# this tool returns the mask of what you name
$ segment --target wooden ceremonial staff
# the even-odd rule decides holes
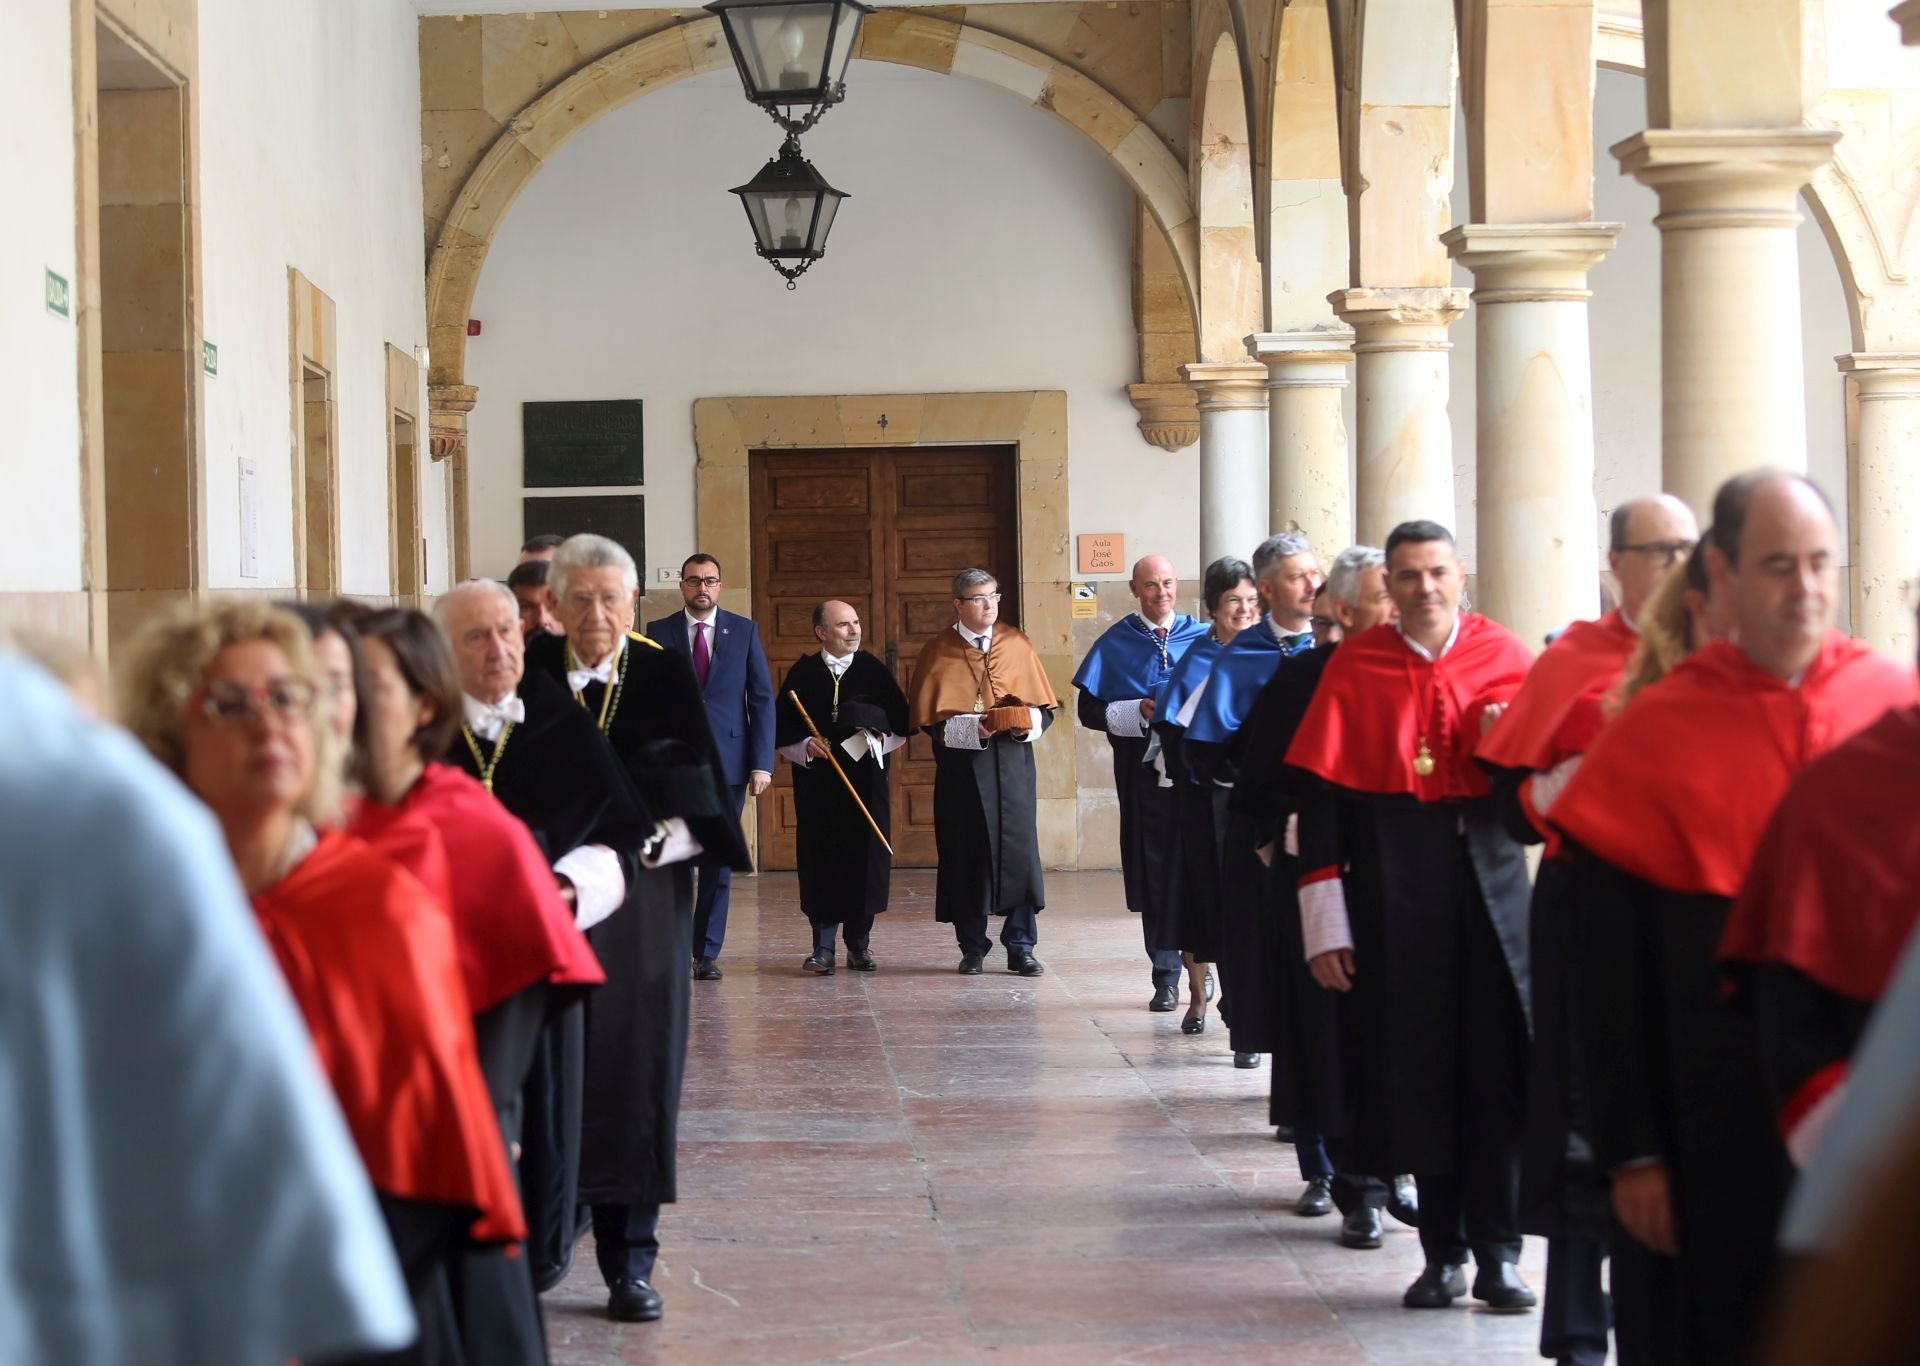
[[[887,851],[890,857],[894,857],[894,851],[833,752],[833,748],[824,738],[811,718],[796,692],[790,690],[788,695],[814,738],[827,748],[827,758],[859,809],[873,833]]]

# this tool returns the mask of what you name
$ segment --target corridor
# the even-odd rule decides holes
[[[1398,1297],[1422,1266],[1416,1235],[1391,1221],[1384,1250],[1353,1253],[1337,1246],[1338,1217],[1302,1220],[1290,1212],[1300,1185],[1291,1151],[1265,1126],[1267,1071],[1235,1072],[1218,1020],[1198,1039],[1179,1033],[1179,1015],[1151,1015],[1137,919],[1121,909],[1118,873],[1049,874],[1039,953],[1049,972],[1037,981],[1007,976],[997,949],[983,978],[960,978],[950,932],[932,921],[932,874],[896,875],[892,907],[875,928],[876,975],[803,976],[807,937],[790,873],[737,881],[722,983],[699,984],[680,1138],[680,1203],[666,1212],[657,1280],[667,1315],[658,1325],[613,1325],[586,1242],[569,1281],[545,1299],[555,1366],[664,1362],[725,1366],[799,1366],[803,1363],[1287,1363],[1453,1364],[1534,1362],[1538,1315],[1404,1311]],[[1541,1288],[1541,1245],[1529,1239],[1525,1274]]]

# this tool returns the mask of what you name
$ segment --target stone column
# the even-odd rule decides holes
[[[1200,552],[1203,566],[1228,555],[1246,558],[1268,534],[1267,419],[1267,372],[1264,366],[1248,362],[1204,362],[1183,366],[1181,373],[1197,392],[1200,421]]]
[[[1911,659],[1915,651],[1915,622],[1904,601],[1901,584],[1920,575],[1920,353],[1857,353],[1838,357],[1839,368],[1852,379],[1858,402],[1857,441],[1851,472],[1852,497],[1853,633],[1859,638],[1902,659]]]
[[[447,461],[447,490],[452,551],[452,577],[456,585],[471,576],[467,444],[468,415],[477,404],[477,386],[462,384],[430,384],[429,389],[429,451],[432,461]]]
[[[1342,405],[1342,391],[1349,386],[1347,367],[1353,363],[1353,330],[1344,326],[1248,336],[1248,351],[1267,367],[1269,435],[1269,526],[1277,530],[1293,523],[1307,536],[1324,565],[1352,542],[1352,507],[1349,445]]]
[[[1599,569],[1587,275],[1615,244],[1621,225],[1590,223],[1558,224],[1472,224],[1454,228],[1441,239],[1475,278],[1477,461],[1476,595],[1480,609],[1512,630],[1532,648],[1540,648],[1547,633],[1597,613]]]
[[[1456,530],[1451,432],[1447,409],[1449,396],[1448,329],[1465,311],[1467,291],[1440,287],[1362,287],[1330,295],[1336,314],[1353,327],[1356,337],[1356,538],[1379,547],[1394,526],[1406,520],[1432,519]]]
[[[1830,158],[1840,131],[1797,128],[1719,130],[1649,129],[1612,148],[1623,169],[1657,192],[1661,209],[1654,223],[1662,233],[1662,430],[1664,487],[1690,503],[1704,526],[1715,490],[1728,476],[1763,465],[1804,471],[1807,459],[1797,234],[1797,193]]]

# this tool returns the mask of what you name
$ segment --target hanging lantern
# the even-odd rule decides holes
[[[771,263],[793,289],[798,276],[824,255],[825,243],[841,201],[849,196],[831,187],[803,155],[797,139],[790,135],[775,158],[769,161],[751,181],[729,192],[739,196],[755,235],[757,252]]]
[[[845,95],[844,79],[862,19],[871,7],[854,0],[716,0],[704,7],[720,17],[748,99],[760,105],[791,134],[805,131]],[[796,119],[789,111],[807,106],[804,117]]]

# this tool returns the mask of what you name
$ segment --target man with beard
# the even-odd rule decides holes
[[[1419,520],[1395,527],[1385,547],[1388,584],[1399,618],[1344,641],[1328,665],[1288,754],[1288,763],[1321,780],[1321,790],[1301,805],[1300,905],[1304,951],[1316,982],[1338,992],[1348,1117],[1332,1124],[1353,1139],[1352,1171],[1384,1177],[1411,1170],[1418,1184],[1425,1269],[1402,1298],[1408,1308],[1445,1308],[1469,1290],[1462,1269],[1470,1249],[1479,1267],[1472,1294],[1498,1310],[1526,1309],[1536,1302],[1515,1267],[1521,1248],[1515,1205],[1527,1042],[1526,911],[1528,880],[1524,851],[1502,827],[1487,775],[1471,758],[1486,706],[1511,699],[1532,660],[1526,648],[1502,626],[1459,608],[1465,576],[1450,531]]]
[[[1128,587],[1139,606],[1104,632],[1087,654],[1072,682],[1079,693],[1076,716],[1082,726],[1107,736],[1112,751],[1120,824],[1120,850],[1127,908],[1139,914],[1154,984],[1149,1009],[1161,1013],[1176,1010],[1181,961],[1179,950],[1169,945],[1171,929],[1166,923],[1177,894],[1179,844],[1171,837],[1177,818],[1174,786],[1162,786],[1157,772],[1146,759],[1155,694],[1189,646],[1206,635],[1205,624],[1176,611],[1179,582],[1169,559],[1151,554],[1136,561]]]
[[[1914,697],[1914,674],[1834,631],[1838,533],[1824,495],[1805,476],[1764,470],[1728,481],[1715,495],[1708,572],[1735,623],[1733,639],[1711,641],[1645,690],[1599,735],[1548,818],[1574,846],[1586,925],[1582,1003],[1594,1089],[1594,1144],[1618,1220],[1613,1279],[1618,1340],[1622,1362],[1732,1362],[1745,1357],[1772,1267],[1772,1244],[1791,1173],[1761,1070],[1752,1022],[1724,1001],[1717,957],[1727,916],[1768,822],[1795,774],[1811,760]]]
[[[529,650],[528,666],[607,739],[638,801],[660,822],[659,835],[635,874],[628,910],[590,934],[609,981],[588,1004],[586,1023],[587,1100],[582,1122],[580,1200],[591,1206],[598,1266],[610,1290],[609,1312],[618,1320],[659,1318],[662,1304],[651,1286],[660,1206],[676,1199],[677,1118],[686,1057],[690,991],[687,972],[695,926],[689,859],[742,871],[752,867],[695,680],[684,658],[633,632],[639,571],[628,551],[605,536],[581,535],[569,538],[553,556],[550,584],[564,636],[539,638]]]
[[[835,933],[838,926],[847,946],[849,969],[865,972],[876,970],[869,943],[874,917],[886,909],[890,886],[891,856],[867,821],[870,815],[882,836],[890,829],[890,798],[885,757],[907,743],[907,700],[884,663],[860,648],[862,623],[851,604],[830,600],[814,608],[813,628],[823,650],[795,661],[783,681],[776,702],[778,752],[794,764],[795,839],[801,907],[813,928],[813,948],[802,967],[823,977],[835,973]],[[807,709],[804,719],[794,702]]]
[[[1534,1037],[1530,1061],[1527,1126],[1522,1165],[1522,1230],[1548,1237],[1547,1283],[1540,1354],[1576,1366],[1600,1366],[1607,1353],[1609,1314],[1601,1280],[1608,1224],[1603,1177],[1594,1169],[1584,1105],[1586,1083],[1573,1068],[1569,978],[1580,951],[1569,863],[1542,818],[1604,723],[1604,707],[1639,645],[1639,622],[1654,591],[1692,549],[1700,534],[1690,508],[1669,494],[1628,500],[1611,514],[1609,563],[1620,589],[1620,607],[1596,620],[1575,622],[1563,631],[1535,664],[1518,695],[1480,742],[1476,756],[1494,771],[1509,831],[1524,844],[1547,844],[1531,903],[1530,942]]]

